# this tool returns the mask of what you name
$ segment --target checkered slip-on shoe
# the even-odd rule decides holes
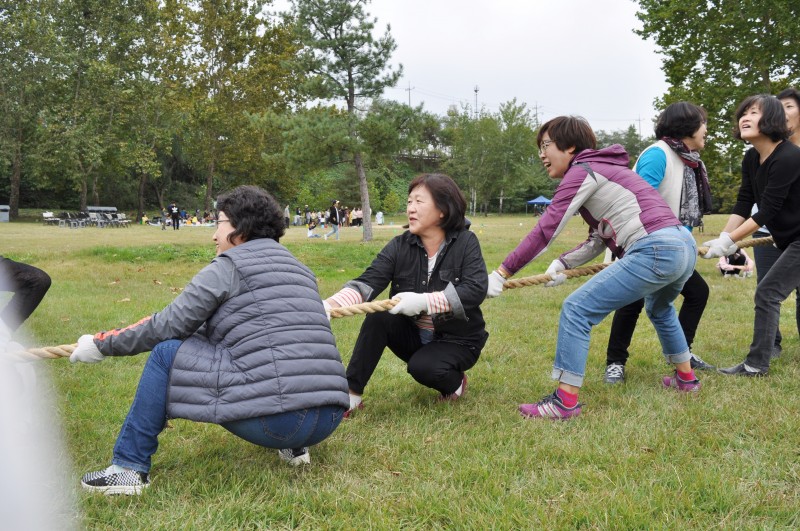
[[[293,466],[297,466],[305,464],[310,464],[310,455],[308,447],[304,447],[299,449],[282,449],[277,451],[281,460]]]
[[[101,492],[106,495],[124,494],[125,495],[138,495],[150,485],[149,474],[126,469],[119,471],[119,467],[113,465],[104,470],[88,473],[82,477],[81,484],[84,489],[97,492]]]

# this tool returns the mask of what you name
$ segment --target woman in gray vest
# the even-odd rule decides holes
[[[96,363],[108,356],[131,355],[151,350],[132,405],[119,434],[110,467],[82,476],[82,487],[108,494],[138,494],[149,485],[151,458],[158,448],[158,436],[170,417],[217,424],[255,445],[278,449],[280,458],[293,465],[311,462],[307,447],[321,442],[336,429],[349,405],[344,369],[317,288],[315,275],[278,242],[285,230],[281,208],[267,192],[255,186],[242,186],[218,198],[218,226],[214,235],[217,257],[197,274],[176,299],[163,310],[125,328],[80,337],[70,362]]]

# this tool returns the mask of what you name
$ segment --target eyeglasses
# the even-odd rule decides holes
[[[544,152],[547,148],[550,145],[554,143],[554,141],[552,140],[545,140],[540,144],[539,149],[540,152]]]

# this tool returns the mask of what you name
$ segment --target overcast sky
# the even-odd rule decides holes
[[[594,128],[609,131],[625,129],[633,123],[645,137],[652,134],[652,120],[656,114],[652,101],[666,92],[667,86],[661,69],[662,59],[655,52],[655,45],[632,33],[642,25],[636,18],[637,4],[631,0],[373,0],[365,9],[378,20],[378,34],[382,35],[388,23],[397,45],[392,64],[402,63],[405,72],[397,86],[386,90],[384,97],[418,105],[423,102],[425,110],[444,115],[449,106],[467,103],[474,109],[476,85],[478,106],[493,111],[514,98],[523,103],[543,121],[562,114],[576,114],[586,117]]]

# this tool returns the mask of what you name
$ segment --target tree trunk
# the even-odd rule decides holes
[[[87,209],[87,203],[88,191],[87,178],[85,174],[82,174],[80,182],[80,211],[84,213]]]
[[[98,178],[95,174],[95,176],[92,180],[92,202],[94,206],[100,206],[99,194],[98,185]]]
[[[501,187],[499,201],[499,215],[502,215],[503,213],[504,192],[504,191]]]
[[[477,191],[474,187],[470,187],[470,210],[472,217],[473,215],[474,218],[475,214],[477,199]]]
[[[138,195],[138,210],[136,218],[137,223],[141,222],[141,220],[144,214],[145,204],[145,192],[148,180],[148,176],[146,172],[142,172],[142,174],[140,177]]]
[[[153,182],[153,187],[157,197],[159,208],[159,212],[163,211],[165,207],[165,204],[163,199],[164,195],[162,190],[154,183]]]
[[[21,144],[19,141],[15,147],[12,165],[12,172],[10,185],[9,204],[10,211],[9,214],[10,220],[18,219],[19,213],[19,191],[21,179],[22,154],[21,149]]]
[[[206,185],[206,193],[204,201],[204,211],[210,212],[211,208],[213,189],[213,180],[215,168],[215,162],[213,157],[210,162],[207,176]]]
[[[354,153],[354,162],[359,181],[361,196],[363,215],[363,242],[369,242],[373,239],[369,193],[366,176],[360,152]]]

